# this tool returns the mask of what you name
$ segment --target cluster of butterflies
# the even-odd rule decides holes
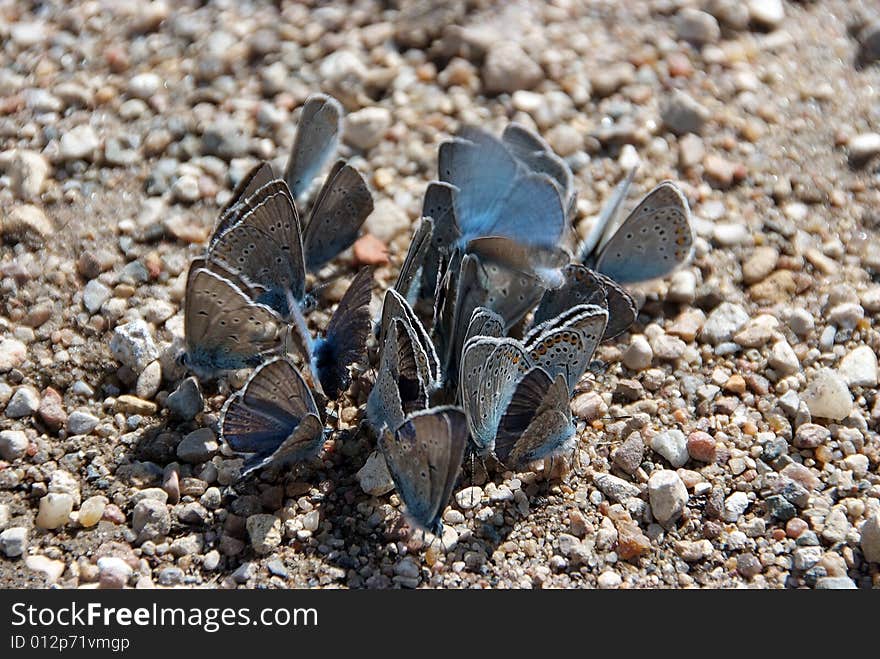
[[[655,187],[622,221],[619,214],[634,173],[622,180],[585,240],[569,252],[576,198],[571,170],[540,137],[521,125],[509,124],[500,137],[469,127],[439,146],[439,180],[428,184],[420,220],[396,283],[386,292],[376,328],[369,314],[371,272],[359,271],[331,319],[324,337],[313,339],[303,319],[314,300],[305,290],[305,272],[322,266],[353,242],[373,204],[360,176],[344,163],[337,163],[318,195],[308,223],[301,229],[292,199],[305,188],[338,140],[339,107],[326,95],[307,100],[284,180],[275,180],[267,166],[258,166],[239,186],[221,218],[205,258],[192,263],[187,287],[185,364],[199,376],[211,376],[222,370],[258,365],[246,386],[227,400],[221,418],[222,439],[246,457],[243,474],[270,463],[287,464],[313,457],[322,445],[325,430],[313,391],[335,398],[350,384],[349,365],[365,360],[367,339],[372,328],[378,338],[378,369],[364,412],[411,522],[426,531],[442,534],[442,517],[467,453],[514,469],[571,450],[577,441],[568,402],[599,344],[624,332],[637,317],[636,305],[621,285],[662,277],[691,258],[693,238],[686,197],[668,180]],[[295,367],[291,355],[299,357],[306,376]]]

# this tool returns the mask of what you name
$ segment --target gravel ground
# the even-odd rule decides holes
[[[880,586],[880,398],[877,393],[880,305],[880,101],[880,13],[873,2],[826,1],[465,2],[237,3],[20,2],[0,1],[0,235],[0,587],[547,587],[868,588]],[[404,257],[426,182],[436,176],[436,146],[465,122],[500,130],[511,119],[536,127],[572,166],[579,187],[578,230],[585,231],[627,166],[642,161],[634,185],[641,194],[666,177],[680,182],[692,205],[698,239],[694,262],[670,277],[633,289],[642,307],[637,325],[597,353],[608,368],[583,380],[572,402],[581,437],[575,466],[558,461],[543,471],[467,477],[447,511],[443,545],[411,532],[371,455],[375,441],[357,429],[372,374],[367,368],[333,412],[333,437],[316,463],[235,483],[236,461],[216,440],[218,409],[241,375],[199,391],[174,364],[182,333],[181,301],[188,259],[199,252],[234,184],[258,158],[284,165],[303,99],[318,89],[339,97],[348,112],[343,152],[369,180],[377,206],[366,227],[390,251],[390,263],[377,269],[376,304]],[[332,303],[356,269],[349,253],[322,274],[343,273],[328,301]],[[327,304],[309,319],[320,327],[331,306]]]

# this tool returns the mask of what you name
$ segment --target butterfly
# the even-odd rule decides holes
[[[397,491],[406,508],[406,516],[418,527],[440,537],[443,530],[442,515],[458,478],[467,442],[467,426],[464,415],[460,409],[453,407],[436,407],[411,414],[396,430],[385,428],[379,439],[379,448],[385,460]]]
[[[253,301],[233,280],[234,275],[226,276],[222,269],[201,259],[193,259],[188,272],[184,308],[184,326],[185,348],[179,359],[184,366],[203,380],[210,380],[224,371],[258,365],[266,356],[278,351],[283,322],[276,312],[267,306]]]
[[[365,267],[359,271],[341,299],[328,324],[324,336],[314,339],[305,324],[301,315],[297,315],[289,327],[287,342],[287,351],[299,354],[308,366],[324,394],[333,400],[352,383],[348,368],[355,362],[364,362],[366,358],[366,342],[371,326],[369,306],[372,289],[372,269]]]
[[[579,247],[578,258],[583,264],[621,284],[640,282],[664,276],[691,259],[694,240],[690,212],[687,200],[679,188],[671,181],[664,181],[647,194],[631,213],[620,223],[615,220],[634,174],[632,169],[618,187],[588,236]]]
[[[222,408],[220,420],[221,439],[236,452],[247,456],[241,476],[245,476],[270,464],[287,465],[305,461],[317,455],[324,441],[324,429],[317,406],[310,390],[297,368],[286,357],[276,357],[257,367],[241,390],[230,396]]]
[[[569,406],[569,390],[565,379],[560,373],[554,380],[543,368],[537,367],[528,371],[519,381],[499,422],[494,444],[494,452],[497,459],[509,468],[517,469],[525,467],[529,463],[571,450],[575,440],[575,429]]]

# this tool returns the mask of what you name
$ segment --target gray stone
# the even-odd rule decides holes
[[[174,566],[170,566],[161,569],[158,575],[158,583],[161,585],[168,586],[182,583],[184,578],[184,572],[178,567]]]
[[[22,556],[27,549],[28,539],[28,533],[26,528],[22,527],[13,527],[5,530],[0,533],[0,549],[7,558],[16,558]]]
[[[683,8],[677,13],[674,20],[676,32],[679,39],[691,42],[700,45],[717,42],[721,35],[720,27],[715,17],[706,12],[691,8]]]
[[[845,541],[851,527],[845,511],[840,507],[836,507],[826,516],[821,535],[823,539],[832,544],[839,543]]]
[[[25,456],[29,443],[27,436],[23,431],[15,430],[5,430],[0,433],[0,456],[4,460],[11,462]]]
[[[709,111],[685,92],[676,89],[666,101],[661,111],[661,117],[664,124],[669,130],[677,135],[682,135],[688,133],[700,133],[709,115]]]
[[[821,547],[817,546],[796,547],[792,553],[792,565],[795,570],[804,571],[809,569],[818,563],[822,556],[823,551]]]
[[[200,554],[203,548],[203,542],[201,536],[195,534],[191,534],[180,538],[175,539],[171,544],[169,550],[173,556],[178,557],[189,555],[196,555]]]
[[[242,132],[241,127],[237,122],[226,120],[214,124],[206,128],[202,135],[202,150],[204,154],[216,156],[226,161],[246,156],[249,150],[249,140]]]
[[[767,511],[774,519],[782,521],[788,521],[796,516],[797,510],[794,505],[781,495],[770,495],[765,500]]]
[[[785,18],[785,11],[782,0],[748,0],[748,8],[750,17],[753,22],[763,28],[768,29],[775,29],[781,26]]]
[[[246,523],[247,530],[254,552],[260,555],[264,555],[269,553],[281,544],[282,536],[282,525],[281,520],[273,515],[265,514],[257,514],[248,517]]]
[[[657,434],[651,440],[651,446],[652,450],[664,457],[673,467],[678,468],[684,466],[690,457],[687,448],[687,440],[684,434],[680,430],[674,429]]]
[[[89,124],[82,124],[62,133],[59,145],[59,154],[62,160],[70,161],[73,160],[93,160],[100,146],[100,141],[94,129]]]
[[[805,402],[812,416],[826,418],[838,421],[844,419],[851,413],[853,405],[853,399],[846,382],[837,372],[827,368],[823,368],[814,375],[805,391],[801,394],[801,400]]]
[[[541,68],[521,47],[511,40],[498,40],[490,49],[483,64],[482,73],[483,84],[486,94],[511,93],[521,89],[530,89],[543,79],[544,75]]]
[[[27,346],[19,340],[12,338],[4,338],[0,340],[0,373],[8,371],[19,366],[25,359],[27,355]]]
[[[701,331],[700,338],[705,342],[716,345],[722,342],[730,341],[735,333],[749,320],[749,315],[741,306],[728,302],[723,302],[710,313]]]
[[[136,75],[129,79],[126,91],[131,96],[143,100],[148,100],[157,93],[162,86],[162,80],[157,74],[149,72]]]
[[[384,242],[389,243],[396,235],[409,230],[410,220],[406,213],[390,199],[380,199],[376,203],[373,211],[365,221],[364,226],[365,230]]]
[[[623,502],[630,498],[639,496],[640,490],[637,486],[621,478],[608,474],[596,473],[593,479],[596,486],[603,494],[611,500],[617,502]]]
[[[151,400],[156,394],[161,386],[162,376],[161,362],[158,360],[151,363],[142,371],[137,380],[135,389],[137,397],[146,400]]]
[[[814,449],[821,445],[830,438],[831,434],[830,430],[817,424],[809,423],[804,423],[797,428],[793,443],[796,448]]]
[[[48,161],[38,152],[21,149],[17,149],[9,169],[10,183],[17,198],[26,201],[38,199],[45,186],[45,182],[51,170]]]
[[[199,428],[184,437],[177,447],[176,453],[178,458],[184,462],[195,464],[205,462],[211,458],[217,451],[219,447],[214,434],[212,430],[208,428]]]
[[[171,527],[171,518],[166,503],[149,498],[139,501],[134,508],[132,518],[132,527],[137,536],[136,544],[141,544],[148,540],[157,541],[165,538]]]
[[[865,133],[851,137],[848,143],[848,148],[849,158],[852,163],[858,165],[863,164],[880,154],[880,133]]]
[[[728,522],[736,522],[743,514],[750,504],[750,502],[747,494],[743,492],[738,491],[733,493],[724,500],[723,519]]]
[[[361,488],[364,492],[373,496],[381,496],[389,492],[394,489],[394,484],[389,472],[383,456],[379,451],[374,451],[369,457],[361,469],[357,472],[356,476]]]
[[[0,217],[0,235],[37,247],[43,244],[44,240],[54,232],[54,224],[42,209],[34,205],[26,204],[17,206],[8,211],[5,217]]]
[[[84,307],[91,313],[97,312],[105,301],[110,298],[112,293],[109,288],[96,279],[93,279],[86,284],[83,290],[83,295],[82,299]]]
[[[135,320],[115,328],[110,344],[110,349],[114,357],[137,374],[141,373],[150,363],[158,359],[160,354],[151,334],[149,325],[144,320]]]
[[[876,387],[878,383],[878,359],[872,348],[866,345],[857,347],[843,357],[838,367],[837,371],[850,386]]]
[[[858,589],[856,585],[850,578],[845,576],[832,577],[821,577],[816,582],[815,589],[820,590],[854,589]]]
[[[184,174],[175,180],[172,186],[172,196],[177,201],[185,203],[193,203],[197,201],[201,198],[201,193],[198,180],[194,175],[188,174]]]
[[[390,127],[392,122],[391,112],[385,108],[376,106],[364,108],[346,116],[345,121],[344,139],[349,144],[357,149],[368,150],[379,144],[383,139],[386,132]]]
[[[652,514],[659,524],[669,526],[680,518],[689,499],[686,487],[676,472],[669,470],[655,470],[648,479],[648,491]]]
[[[5,416],[12,419],[21,418],[34,414],[39,409],[40,398],[39,394],[35,388],[29,385],[23,385],[16,388],[5,409]]]
[[[129,579],[133,573],[133,569],[123,558],[116,556],[101,556],[97,561],[97,565],[99,572],[99,584],[101,589],[123,589],[127,584]]]
[[[612,456],[612,460],[616,466],[631,475],[637,471],[643,459],[644,453],[644,442],[639,432],[633,432],[629,436],[619,448],[615,450]]]
[[[860,529],[860,545],[866,561],[880,564],[880,513],[874,512],[862,525]]]
[[[814,330],[815,324],[814,318],[807,310],[800,308],[795,308],[790,311],[786,320],[791,330],[799,337],[804,337]]]
[[[186,421],[192,420],[203,409],[204,401],[197,380],[193,377],[188,377],[180,383],[176,390],[169,395],[165,402],[165,406],[174,417]]]
[[[116,166],[127,166],[132,165],[140,161],[141,157],[139,151],[141,140],[139,135],[127,135],[113,136],[108,138],[105,145],[105,160],[108,164]]]
[[[767,361],[769,366],[778,373],[784,376],[795,374],[800,371],[800,363],[793,349],[785,339],[781,339],[774,343],[770,350]]]
[[[50,492],[40,499],[39,511],[34,524],[39,528],[46,529],[56,529],[66,524],[73,509],[74,504],[74,500],[71,494]]]
[[[68,432],[72,435],[87,435],[96,427],[100,421],[97,417],[89,413],[81,411],[74,411],[68,416],[67,425]]]

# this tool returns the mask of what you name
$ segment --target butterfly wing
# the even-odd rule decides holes
[[[257,368],[242,389],[231,397],[224,406],[220,418],[221,438],[235,451],[251,455],[246,462],[243,475],[271,462],[288,463],[304,459],[317,450],[323,431],[315,401],[302,376],[293,364],[282,356],[268,361]],[[317,432],[313,422],[305,420],[313,418],[317,423]]]
[[[588,266],[592,267],[595,260],[595,249],[611,235],[617,224],[620,209],[626,197],[636,172],[636,168],[630,168],[623,180],[616,187],[611,197],[602,209],[586,238],[580,244],[577,252],[578,260]]]
[[[513,339],[496,339],[497,344],[485,362],[479,384],[478,392],[471,416],[472,437],[480,455],[485,455],[493,450],[496,433],[502,415],[509,403],[517,384],[521,378],[533,365],[528,355],[519,342]]]
[[[346,164],[333,170],[326,180],[312,211],[310,218],[303,235],[303,245],[307,269],[313,272],[331,260],[354,243],[366,218],[372,213],[374,207],[371,193],[365,181],[358,171]]]
[[[525,347],[532,362],[545,369],[553,379],[560,374],[564,375],[571,392],[586,370],[596,347],[602,339],[608,317],[608,310],[592,305],[581,305],[568,312],[571,316],[562,326],[535,333],[533,338],[531,332]]]
[[[440,145],[439,156],[439,173],[441,181],[449,183],[459,189],[454,198],[454,211],[462,236],[459,244],[463,244],[474,238],[491,234],[508,197],[511,193],[518,168],[516,161],[499,140],[486,134],[486,139],[478,144],[468,139],[455,138]]]
[[[372,269],[363,267],[355,277],[337,307],[328,325],[325,337],[315,342],[312,358],[314,369],[318,376],[325,394],[332,399],[338,398],[339,394],[349,386],[351,378],[347,368],[356,362],[364,362],[366,357],[366,341],[371,325],[369,305],[371,299],[372,283]]]
[[[459,384],[459,395],[473,441],[480,452],[484,452],[486,448],[491,445],[493,437],[485,435],[482,429],[486,426],[477,420],[482,409],[481,400],[481,385],[483,371],[499,341],[491,337],[476,336],[466,343],[462,354]]]
[[[432,218],[433,223],[431,241],[424,259],[420,282],[420,296],[431,295],[436,291],[440,272],[449,262],[456,242],[460,237],[461,233],[455,218],[454,199],[457,189],[449,183],[433,181],[428,184],[425,194],[422,209],[422,217]]]
[[[471,338],[479,336],[498,338],[504,336],[504,320],[500,315],[485,307],[477,307],[473,313],[465,337],[465,345]]]
[[[251,168],[236,186],[230,199],[220,212],[220,219],[212,237],[211,243],[227,229],[239,221],[242,213],[247,211],[242,202],[251,197],[261,188],[275,180],[275,176],[270,164],[266,162],[261,162]]]
[[[604,333],[603,340],[608,340],[621,334],[625,331],[635,322],[638,312],[634,299],[619,284],[609,277],[601,273],[595,272],[594,274],[603,285],[606,295],[606,307],[608,311],[608,323]]]
[[[690,259],[693,247],[693,235],[688,204],[686,199],[678,187],[670,181],[664,181],[648,194],[608,240],[600,248],[595,260],[595,269],[622,284],[644,281],[664,276]]]
[[[384,341],[384,334],[392,319],[397,318],[404,320],[407,327],[411,329],[425,357],[425,362],[422,367],[428,376],[429,387],[432,387],[440,382],[441,373],[439,360],[433,342],[422,324],[404,297],[392,287],[386,292],[380,324],[380,346]]]
[[[219,372],[256,365],[261,362],[264,356],[278,349],[278,337],[281,320],[275,312],[268,307],[254,303],[229,281],[209,270],[191,266],[187,277],[184,326],[186,350],[184,362],[200,378],[211,379]]]
[[[419,225],[412,239],[405,259],[402,265],[394,287],[413,306],[421,291],[415,285],[421,281],[423,270],[427,265],[426,257],[430,251],[433,231],[433,220],[429,217],[422,217]]]
[[[540,366],[529,370],[518,382],[509,403],[500,420],[495,439],[495,456],[506,465],[516,443],[534,419],[553,381],[547,373]]]
[[[439,535],[442,531],[441,516],[457,479],[466,446],[467,428],[463,414],[459,409],[446,407],[432,409],[411,415],[393,434],[386,430],[379,440],[379,446],[410,519],[421,528]]]
[[[282,181],[274,181],[260,189],[244,202],[247,209],[236,224],[224,231],[209,247],[209,260],[219,261],[248,281],[263,288],[265,292],[259,301],[271,306],[284,316],[289,316],[292,301],[301,301],[305,294],[305,270],[299,218],[286,184]]]
[[[561,196],[565,203],[568,217],[571,217],[575,201],[575,196],[573,175],[570,168],[561,157],[555,154],[549,144],[538,135],[523,125],[514,122],[507,125],[502,134],[502,140],[519,162],[527,169],[535,173],[548,175],[554,181]]]
[[[458,277],[451,322],[448,337],[446,341],[443,372],[448,385],[454,388],[459,370],[459,363],[468,327],[474,311],[477,307],[485,306],[489,295],[484,279],[481,273],[478,258],[472,255],[465,255],[462,260]]]
[[[569,391],[564,377],[560,375],[549,386],[539,407],[526,428],[514,443],[506,458],[498,458],[505,464],[514,468],[521,468],[530,463],[569,450],[573,447],[575,428],[572,421],[569,403]]]
[[[468,246],[468,253],[479,258],[480,271],[487,293],[484,305],[497,313],[505,320],[505,331],[517,324],[538,302],[546,289],[562,283],[561,267],[569,258],[566,252],[558,248],[530,248],[503,237],[488,237],[473,240]]]
[[[537,326],[550,319],[558,316],[572,307],[581,304],[593,304],[597,306],[606,306],[606,290],[602,282],[596,274],[584,266],[577,264],[568,264],[562,271],[564,282],[560,288],[546,290],[534,315],[533,326]]]
[[[300,198],[328,158],[337,150],[342,129],[343,108],[337,100],[325,94],[313,94],[306,100],[301,113],[291,153],[284,176],[294,198]]]
[[[397,323],[392,323],[386,334],[385,341],[381,348],[380,362],[375,383],[368,396],[365,413],[367,420],[376,433],[380,436],[383,429],[387,427],[393,431],[402,423],[405,417],[401,397],[399,383],[400,364],[399,363],[398,332]],[[411,374],[417,372],[414,356],[411,365],[403,367]]]

